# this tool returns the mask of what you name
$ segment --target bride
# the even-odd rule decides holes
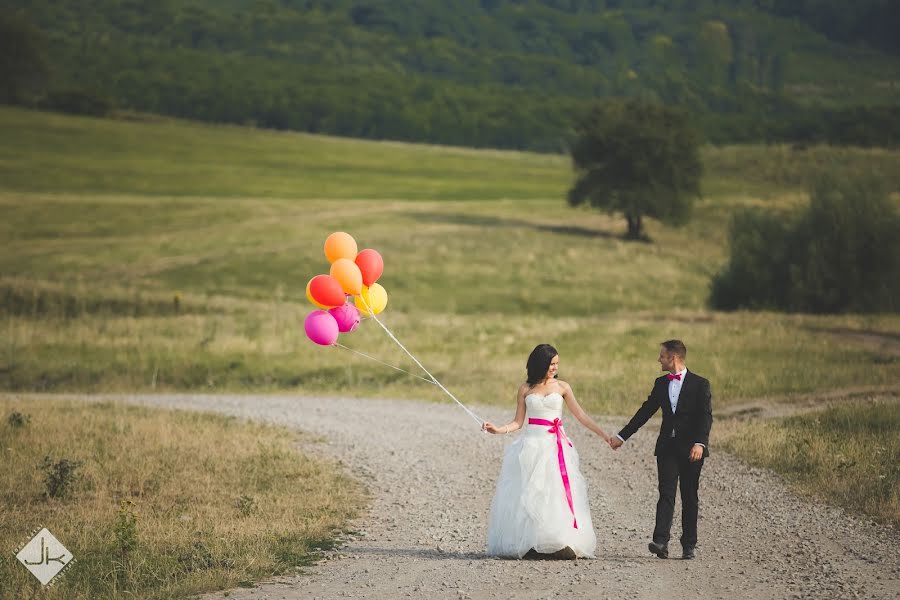
[[[524,432],[507,447],[492,504],[488,532],[488,555],[516,558],[547,555],[560,558],[593,557],[596,541],[589,509],[586,483],[580,471],[578,453],[567,436],[560,420],[563,403],[580,423],[606,441],[610,438],[580,407],[569,384],[558,380],[559,357],[555,348],[547,343],[534,348],[527,361],[527,381],[518,388],[516,414],[514,420],[499,427],[487,421],[482,429],[493,434],[507,434],[524,427]]]

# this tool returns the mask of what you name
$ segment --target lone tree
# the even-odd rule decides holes
[[[684,223],[689,216],[693,200],[699,196],[702,167],[699,154],[700,138],[682,113],[660,105],[633,100],[607,102],[596,107],[576,126],[577,137],[571,151],[578,178],[568,194],[568,202],[574,206],[586,203],[594,207],[623,213],[628,223],[627,239],[644,239],[642,217],[649,216],[674,224]]]

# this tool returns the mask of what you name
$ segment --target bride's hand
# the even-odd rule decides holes
[[[486,420],[482,425],[482,430],[492,434],[496,434],[500,432],[496,427],[496,426]]]

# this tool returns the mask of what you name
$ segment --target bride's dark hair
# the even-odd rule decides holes
[[[553,358],[558,355],[557,351],[551,344],[540,344],[533,349],[528,358],[526,367],[527,371],[527,383],[532,387],[542,380],[546,376]]]

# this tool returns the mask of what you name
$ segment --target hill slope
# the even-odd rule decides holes
[[[45,32],[55,88],[77,87],[110,98],[119,106],[177,116],[360,137],[418,140],[449,144],[561,150],[573,116],[598,97],[632,95],[682,106],[694,113],[712,141],[760,139],[834,138],[827,125],[835,116],[821,112],[899,103],[900,57],[858,44],[865,35],[886,50],[893,50],[892,37],[877,33],[891,9],[871,0],[843,8],[840,18],[823,23],[821,11],[801,10],[783,3],[734,0],[724,2],[553,0],[523,2],[502,0],[420,0],[391,4],[364,0],[172,0],[150,4],[126,0],[2,0],[0,7],[20,14]],[[853,116],[855,142],[884,143],[884,128],[870,125],[887,114],[856,111]],[[851,42],[854,46],[827,38],[813,26]]]

